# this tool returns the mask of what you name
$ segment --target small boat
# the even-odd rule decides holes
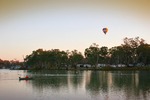
[[[19,80],[33,80],[33,78],[32,77],[28,78],[23,78],[19,77]]]

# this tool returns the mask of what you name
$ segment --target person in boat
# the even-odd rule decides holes
[[[27,74],[25,78],[29,78]]]

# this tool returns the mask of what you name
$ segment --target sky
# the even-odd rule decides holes
[[[139,37],[145,39],[146,43],[150,43],[150,29],[149,31],[150,25],[150,0],[0,0],[0,59],[5,60],[16,60],[23,61],[23,57],[32,53],[32,51],[42,48],[44,50],[58,49],[66,51],[67,50],[71,51],[75,49],[83,53],[84,55],[84,50],[94,43],[98,44],[99,47],[106,46],[109,48],[116,46],[122,45],[124,37],[132,38]],[[102,31],[104,27],[108,27],[108,33],[105,35]]]

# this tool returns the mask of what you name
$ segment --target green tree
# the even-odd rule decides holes
[[[32,52],[32,54],[27,56],[25,59],[26,64],[30,66],[35,67],[38,69],[42,69],[47,68],[54,66],[58,66],[57,65],[59,58],[58,56],[60,51],[56,49],[54,51],[53,49],[48,51],[45,50],[45,52],[43,49],[39,49],[37,50]]]
[[[113,48],[109,49],[110,57],[110,64],[125,64],[125,54],[126,54],[122,46],[119,46],[115,47],[111,47]]]
[[[108,60],[109,56],[108,58],[108,47],[103,46],[103,47],[100,48],[99,55],[99,61],[97,62],[102,63],[108,63],[109,58]]]
[[[69,56],[69,60],[72,66],[74,66],[76,69],[76,65],[79,63],[83,63],[82,62],[84,58],[81,52],[76,51],[78,50],[74,50],[72,51],[71,51]]]
[[[127,59],[125,59],[125,63],[128,65],[130,63],[136,64],[138,60],[139,56],[138,58],[137,50],[140,45],[144,44],[144,40],[139,38],[140,37],[130,38],[126,38],[128,37],[124,38],[124,44],[122,44],[123,49],[125,53],[125,56],[123,56]]]
[[[95,43],[93,43],[90,47],[85,49],[84,53],[85,57],[88,61],[90,64],[95,65],[95,68],[97,66],[99,59],[100,50],[97,44]]]
[[[150,45],[148,44],[142,44],[138,47],[137,51],[138,59],[138,63],[142,63],[146,65],[149,65],[150,63]]]

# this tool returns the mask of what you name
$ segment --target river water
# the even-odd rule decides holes
[[[4,69],[0,70],[0,100],[150,100],[150,71],[55,71],[57,70],[49,71],[39,71],[33,72],[18,70],[9,70]],[[35,79],[26,81],[25,80],[19,81],[18,77],[23,77],[26,75],[31,76]]]

